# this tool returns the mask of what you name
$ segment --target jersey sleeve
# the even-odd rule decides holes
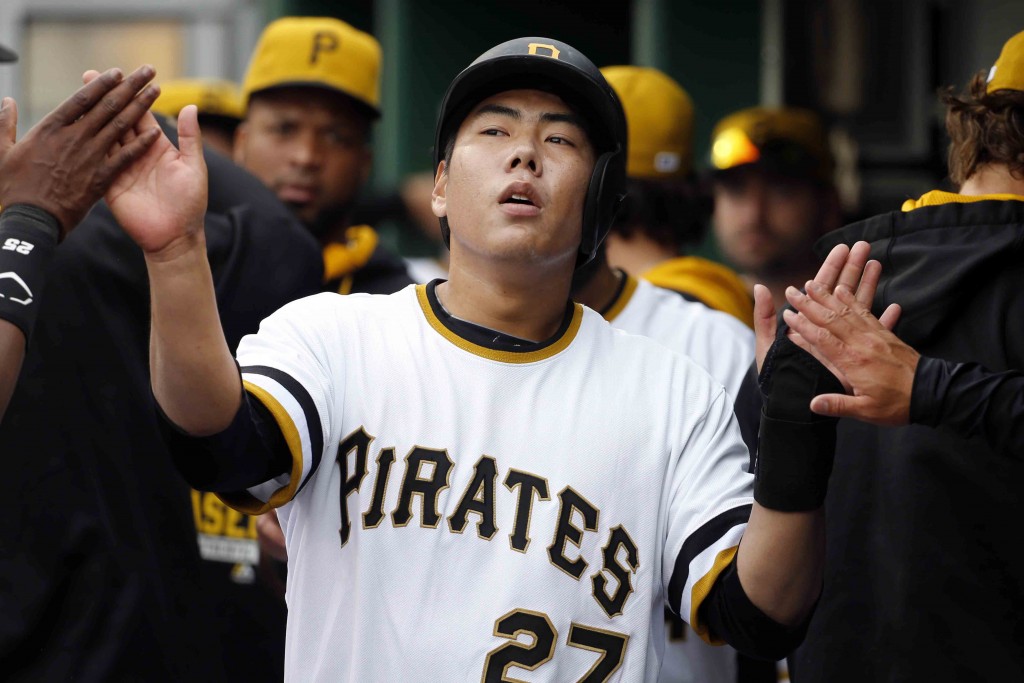
[[[218,495],[230,506],[251,514],[258,514],[291,501],[317,470],[324,452],[325,437],[330,433],[336,387],[331,374],[342,360],[339,353],[329,358],[323,349],[333,346],[326,338],[330,325],[324,323],[332,319],[329,303],[331,295],[320,295],[289,304],[262,322],[258,334],[245,336],[239,345],[237,356],[245,391],[271,415],[287,446],[291,459],[290,472],[242,491]]]
[[[749,456],[727,394],[718,387],[706,410],[685,439],[669,473],[670,481],[663,574],[667,582],[666,589],[671,609],[688,622],[697,634],[710,643],[718,643],[698,617],[698,611],[718,578],[734,559],[753,505],[753,475],[748,472]]]

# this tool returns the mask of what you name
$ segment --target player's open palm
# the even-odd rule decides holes
[[[155,143],[117,178],[106,195],[106,200],[120,225],[148,255],[173,255],[176,246],[202,234],[207,201],[208,183],[196,107],[191,105],[183,109],[178,119],[179,149],[161,132]],[[147,115],[132,134],[137,135],[159,125],[151,114]]]

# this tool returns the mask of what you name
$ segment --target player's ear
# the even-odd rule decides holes
[[[446,197],[448,175],[446,172],[445,162],[443,160],[439,162],[435,177],[435,183],[431,197],[431,208],[435,216],[439,218],[447,216]]]

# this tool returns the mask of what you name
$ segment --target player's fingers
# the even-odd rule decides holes
[[[837,282],[849,256],[849,248],[844,244],[839,244],[834,247],[826,257],[815,276],[814,280],[831,290]]]
[[[846,286],[852,291],[857,291],[863,273],[870,253],[870,246],[867,242],[861,241],[857,241],[849,251],[848,257],[842,268],[835,286]]]
[[[143,65],[132,72],[126,77],[114,88],[104,95],[96,105],[83,115],[82,120],[87,130],[97,132],[104,128],[110,121],[118,117],[155,75],[155,71],[151,65]]]
[[[856,299],[866,307],[870,308],[875,294],[882,270],[880,262],[874,260],[870,260],[865,264],[862,276],[859,285],[856,289]]]
[[[783,319],[792,331],[803,339],[806,344],[817,347],[822,346],[835,347],[840,344],[840,340],[833,335],[828,328],[814,322],[811,317],[803,313],[787,308],[783,313]],[[809,350],[804,345],[805,350]]]
[[[136,96],[96,134],[95,141],[106,149],[115,143],[128,144],[136,137],[134,130],[137,124],[146,113],[159,94],[159,86],[152,84],[144,87],[142,91]]]
[[[91,69],[85,71],[82,76],[82,80],[83,84],[88,84],[101,75],[99,71]]]
[[[776,312],[770,291],[763,285],[757,283],[754,287],[754,319],[755,341],[755,356],[759,373],[768,350],[774,341],[777,329]]]
[[[205,169],[205,163],[203,155],[201,132],[198,122],[198,113],[196,105],[186,105],[179,114],[177,123],[179,142],[179,149],[185,162],[191,167],[198,170]]]
[[[810,409],[816,414],[833,417],[856,417],[865,415],[868,400],[863,397],[835,394],[823,394],[814,397],[810,403]]]
[[[879,319],[879,321],[887,330],[892,331],[899,320],[901,316],[902,310],[901,305],[894,303],[888,306]]]
[[[116,153],[109,158],[106,167],[104,182],[111,181],[125,169],[146,153],[146,152],[159,137],[160,130],[151,128],[138,135],[130,142],[119,147]]]
[[[842,305],[818,283],[809,280],[807,284],[807,292],[805,293],[792,286],[787,287],[785,294],[788,302],[800,313],[816,326],[824,328],[835,329],[841,327],[845,328],[843,317],[845,311]]]
[[[120,69],[114,68],[104,72],[90,82],[84,85],[48,115],[44,117],[43,122],[52,122],[58,125],[68,125],[92,109],[99,100],[122,81],[123,75]]]
[[[4,97],[0,105],[0,156],[6,153],[16,142],[17,128],[17,108],[15,100],[9,97]]]
[[[859,301],[856,295],[844,286],[838,286],[831,297],[842,307],[839,314],[850,328],[862,331],[870,331],[877,330],[883,326],[867,306]]]

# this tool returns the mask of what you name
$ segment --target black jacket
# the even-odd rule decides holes
[[[228,616],[211,603],[201,567],[189,488],[176,472],[158,429],[148,372],[149,301],[148,282],[142,254],[100,204],[56,251],[20,380],[0,430],[0,454],[5,466],[0,488],[0,667],[3,680],[150,681],[217,681],[223,677],[220,626]],[[322,281],[322,260],[318,243],[260,182],[226,160],[209,152],[210,210],[206,217],[206,236],[218,303],[229,347],[234,349],[243,334],[256,331],[259,321],[290,300],[319,291]],[[249,646],[250,659],[257,660],[261,648]]]
[[[954,203],[879,216],[827,235],[818,246],[823,253],[836,244],[867,240],[884,270],[872,309],[877,314],[894,301],[905,310],[894,332],[924,355],[915,383],[910,427],[881,428],[850,420],[840,420],[836,458],[827,499],[827,559],[824,591],[804,642],[792,661],[794,681],[964,681],[1021,680],[1024,676],[1024,554],[1018,546],[1024,514],[1024,448],[1022,444],[1024,364],[1024,201],[986,201],[963,204]]]

